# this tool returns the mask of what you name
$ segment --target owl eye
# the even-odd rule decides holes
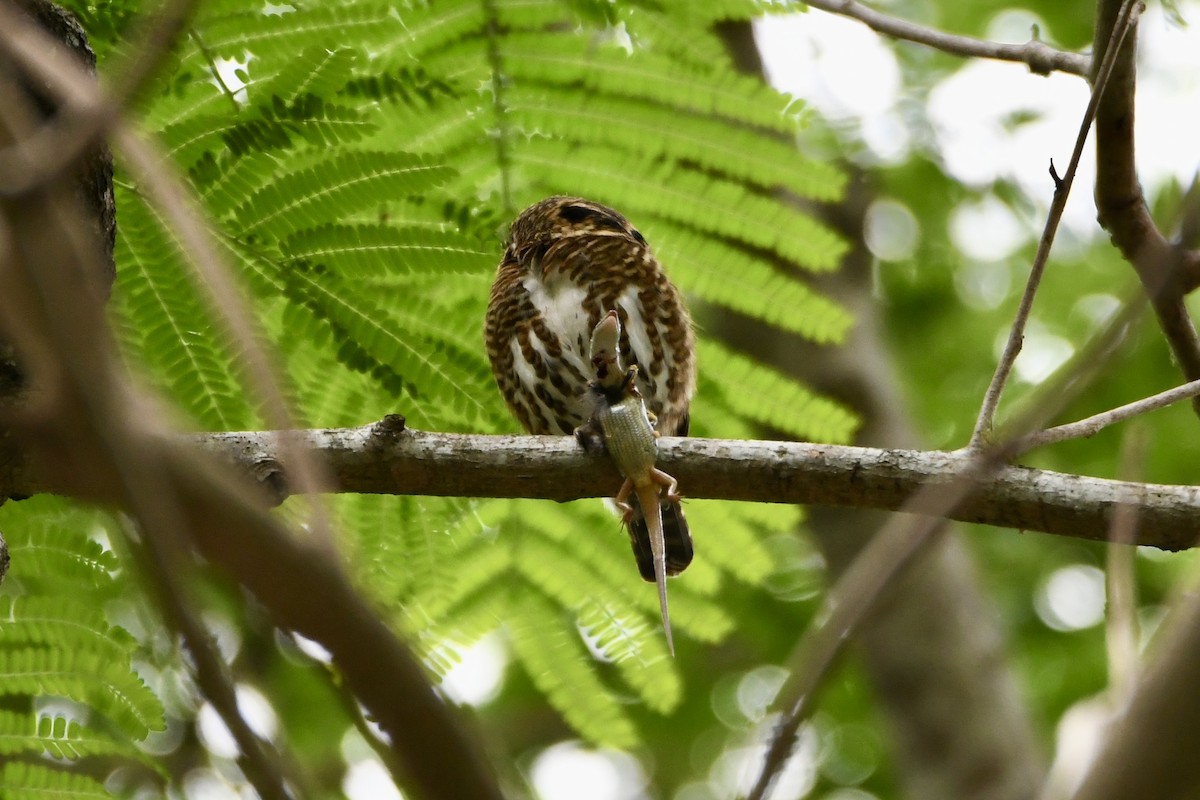
[[[622,231],[626,230],[625,221],[613,212],[597,207],[573,204],[564,206],[559,211],[560,217],[570,223],[575,224],[590,222],[592,227]]]

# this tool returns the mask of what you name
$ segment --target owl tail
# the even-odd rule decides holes
[[[693,544],[689,528],[680,503],[660,499],[660,505],[662,514],[665,549],[666,574],[674,576],[685,570],[693,560]],[[646,582],[655,582],[654,562],[646,520],[635,495],[629,498],[635,514],[628,524],[628,532],[641,576]]]

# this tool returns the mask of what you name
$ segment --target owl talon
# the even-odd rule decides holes
[[[584,450],[590,453],[602,452],[605,448],[601,432],[594,425],[586,424],[576,428],[573,433],[578,443]]]

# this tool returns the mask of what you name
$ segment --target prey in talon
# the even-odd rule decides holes
[[[645,514],[653,566],[653,574],[658,590],[662,620],[669,650],[674,656],[673,639],[669,619],[666,586],[667,568],[662,513],[659,496],[664,487],[667,501],[678,503],[677,481],[656,466],[658,432],[636,384],[638,369],[635,364],[623,370],[619,357],[620,322],[616,310],[607,313],[594,329],[591,342],[592,362],[595,378],[588,386],[594,408],[588,423],[576,430],[576,436],[585,447],[594,448],[601,444],[606,448],[625,480],[616,497],[616,503],[623,513],[623,522],[631,529],[636,513],[629,501],[633,495]]]

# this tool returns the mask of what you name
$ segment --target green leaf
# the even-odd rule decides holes
[[[849,442],[859,422],[854,415],[841,406],[812,392],[769,367],[737,353],[711,340],[702,340],[698,346],[698,361],[701,366],[699,395],[719,402],[733,412],[748,419],[771,426],[786,434],[810,441],[840,443]]]
[[[391,198],[418,193],[445,181],[453,173],[449,167],[430,163],[418,156],[399,152],[385,153],[346,152],[295,172],[286,172],[269,182],[234,210],[233,214],[243,235],[267,233],[280,239],[305,227],[317,226],[358,210],[381,205]]]
[[[0,650],[0,695],[52,695],[71,699],[86,705],[115,725],[129,739],[141,740],[151,731],[163,730],[165,726],[163,710],[156,697],[136,675],[130,672],[128,665],[111,661],[102,653],[79,650],[25,647]]]
[[[507,628],[513,652],[533,682],[570,724],[584,736],[596,744],[622,748],[634,746],[638,741],[637,732],[632,722],[597,676],[581,639],[561,610],[542,593],[524,583],[513,583],[508,590]]]
[[[448,276],[456,273],[489,274],[495,269],[496,256],[467,241],[458,232],[411,228],[403,229],[380,225],[349,225],[328,224],[297,232],[282,244],[283,253],[291,258],[322,263],[334,268],[340,275],[384,282],[391,276],[405,276],[417,272]]]
[[[16,761],[5,764],[0,772],[0,794],[8,800],[107,800],[113,797],[98,781],[86,775],[63,772],[44,765]]]

